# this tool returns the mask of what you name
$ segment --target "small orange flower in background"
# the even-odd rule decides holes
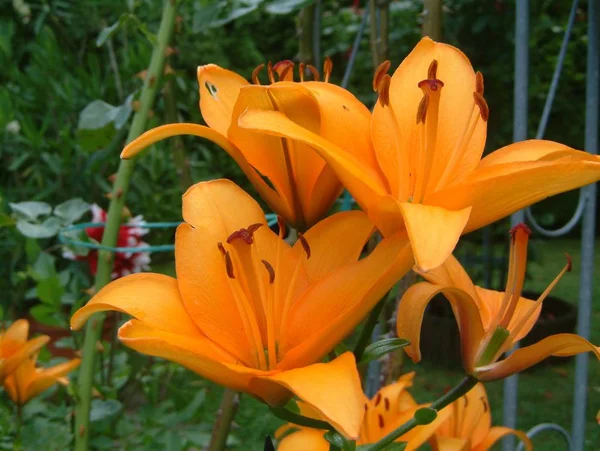
[[[447,411],[451,414],[440,424],[430,442],[434,451],[486,451],[492,448],[501,438],[511,434],[516,435],[524,444],[528,451],[532,449],[531,442],[524,432],[504,427],[491,427],[491,414],[487,396],[483,383],[478,383],[464,396],[458,399],[441,411]]]
[[[20,319],[11,324],[7,330],[0,335],[0,383],[4,382],[5,378],[15,371],[19,365],[42,348],[51,339],[47,336],[40,336],[28,341],[29,327],[28,320]]]
[[[333,215],[315,225],[292,246],[284,241],[282,224],[279,237],[267,227],[263,211],[249,195],[227,179],[194,184],[183,196],[183,224],[177,229],[175,248],[177,278],[151,273],[129,275],[106,286],[71,318],[71,327],[78,330],[93,313],[108,310],[121,311],[135,317],[120,328],[118,336],[124,344],[140,352],[172,360],[213,381],[236,390],[249,393],[273,406],[279,406],[295,395],[314,408],[318,415],[347,437],[358,437],[364,411],[363,396],[353,354],[347,353],[328,363],[317,363],[356,327],[377,302],[412,265],[411,249],[403,236],[385,238],[370,255],[358,261],[363,247],[374,228],[363,212],[353,211]]]
[[[412,385],[414,373],[409,373],[399,378],[397,382],[383,387],[371,400],[364,396],[364,407],[365,413],[357,445],[366,445],[375,443],[411,419],[419,408],[428,406],[418,404],[406,389]],[[278,451],[329,451],[329,443],[322,437],[326,431],[299,426],[292,424],[288,424],[281,427],[276,431],[275,436],[279,441]],[[406,442],[407,446],[404,451],[413,451],[430,439],[442,422],[451,416],[451,411],[444,409],[438,413],[438,418],[428,425],[418,426],[399,438],[396,442]],[[313,417],[310,407],[299,402],[300,409],[303,416]]]
[[[146,147],[164,138],[184,134],[196,135],[213,141],[225,150],[237,163],[269,206],[289,224],[303,232],[326,214],[342,191],[342,186],[334,172],[316,152],[300,141],[253,132],[237,126],[240,116],[249,109],[263,109],[282,112],[313,133],[343,148],[366,166],[375,165],[375,157],[368,133],[370,118],[369,110],[349,92],[338,86],[328,83],[332,63],[328,59],[325,64],[325,81],[304,81],[304,65],[300,65],[301,82],[293,82],[294,62],[283,61],[268,69],[270,85],[261,85],[256,70],[252,77],[255,84],[250,84],[241,76],[213,64],[198,67],[201,113],[209,127],[193,124],[171,124],[150,130],[131,143],[123,150],[122,158],[130,158]],[[315,68],[309,66],[316,80],[318,74]],[[275,82],[276,77],[283,81]]]
[[[351,194],[384,236],[404,230],[408,233],[418,268],[427,271],[441,265],[452,252],[462,234],[482,227],[549,196],[600,180],[600,158],[551,141],[533,140],[516,143],[496,151],[482,159],[485,142],[489,112],[484,96],[483,77],[474,71],[467,57],[455,47],[423,38],[391,77],[386,73],[390,66],[389,61],[381,65],[374,77],[374,89],[379,92],[379,100],[372,114],[370,133],[374,148],[375,159],[371,157],[371,147],[366,145],[361,159],[345,146],[316,133],[296,118],[285,111],[251,105],[238,119],[239,126],[248,130],[303,142],[318,152],[331,167]],[[364,127],[351,129],[347,141],[364,142]]]
[[[69,382],[65,376],[71,371],[79,366],[81,359],[74,359],[54,366],[49,368],[36,368],[37,353],[28,358],[18,366],[16,370],[5,379],[3,384],[5,389],[12,400],[19,405],[23,405],[56,383],[60,383],[67,386]]]
[[[425,309],[430,300],[439,293],[443,293],[451,305],[459,327],[461,341],[463,366],[468,373],[483,381],[499,379],[524,370],[550,356],[568,356],[591,351],[600,359],[600,349],[578,335],[572,334],[559,334],[548,337],[533,345],[518,349],[502,360],[497,360],[517,342],[528,334],[538,319],[543,301],[565,273],[571,269],[570,258],[562,271],[536,301],[521,297],[527,261],[527,248],[530,230],[523,223],[511,229],[511,246],[507,285],[504,293],[475,286],[459,262],[452,255],[442,266],[421,275],[428,281],[415,284],[408,289],[400,301],[397,317],[397,332],[400,337],[409,339],[411,343],[404,349],[415,363],[421,360],[419,347],[421,326]]]

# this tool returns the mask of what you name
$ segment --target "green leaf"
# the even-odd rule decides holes
[[[348,440],[336,431],[327,431],[323,436],[329,443],[342,450],[346,450],[349,442]]]
[[[417,410],[414,415],[414,418],[419,425],[426,425],[432,423],[437,417],[437,411],[429,407],[424,407]]]
[[[126,123],[132,112],[132,103],[133,95],[130,95],[121,106],[116,106],[111,105],[101,100],[96,100],[87,105],[81,112],[79,118],[77,133],[78,142],[83,149],[89,151],[96,150],[108,146],[112,141],[116,134],[117,130],[121,129]]]
[[[61,305],[61,299],[64,292],[64,288],[61,284],[58,276],[54,276],[42,280],[37,284],[36,289],[36,294],[39,299],[45,304],[52,305],[57,307]]]
[[[22,219],[30,221],[36,221],[39,216],[49,215],[52,211],[52,207],[48,204],[44,202],[34,201],[24,201],[26,202],[13,203],[9,203],[10,208],[15,215],[17,219]]]
[[[72,224],[80,219],[84,214],[90,210],[90,204],[84,201],[80,198],[75,198],[66,201],[55,207],[54,211],[54,215],[62,219],[63,220],[63,224],[68,225]]]
[[[37,257],[37,258],[30,271],[30,274],[34,280],[39,281],[48,278],[56,276],[55,261],[55,257],[45,252],[40,252]]]
[[[120,16],[118,21],[102,30],[101,31],[96,39],[96,43],[97,47],[100,47],[120,29],[123,27],[133,23],[134,29],[141,32],[151,44],[156,44],[156,36],[147,30],[146,24],[142,22],[134,15],[130,13],[124,13]]]
[[[45,325],[58,327],[62,326],[61,321],[57,317],[57,311],[55,307],[49,305],[43,304],[39,304],[29,309],[30,315],[38,322]]]
[[[312,4],[315,0],[274,0],[267,5],[265,9],[268,13],[273,14],[288,14],[299,10],[303,8]]]
[[[410,344],[409,340],[398,338],[387,338],[373,343],[366,347],[365,351],[361,360],[358,364],[365,364],[373,360],[375,360],[387,354],[396,350],[404,347]]]
[[[96,47],[100,47],[111,37],[116,33],[121,26],[123,22],[120,20],[113,24],[102,29],[96,39]]]
[[[200,407],[204,402],[206,394],[204,390],[199,390],[196,394],[193,400],[182,410],[176,415],[176,423],[183,423],[188,421],[192,419],[197,412]]]
[[[49,217],[42,224],[37,224],[24,220],[18,220],[16,226],[21,234],[29,238],[40,239],[54,237],[58,232],[61,226],[59,218]]]
[[[91,404],[90,419],[91,422],[98,422],[103,420],[112,418],[118,414],[121,410],[123,406],[119,401],[113,399],[103,400],[98,399],[94,399]]]
[[[404,451],[407,445],[407,443],[403,442],[393,442],[393,443],[386,445],[385,450],[388,451]],[[371,447],[371,445],[362,445],[358,447],[357,446],[357,451],[368,451]]]
[[[8,215],[3,213],[0,213],[0,228],[5,227],[12,226],[16,223],[15,219]]]

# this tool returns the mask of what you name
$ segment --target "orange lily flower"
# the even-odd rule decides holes
[[[404,349],[414,362],[420,361],[421,356],[419,348],[420,332],[424,311],[430,300],[439,293],[443,293],[450,303],[458,324],[461,340],[463,366],[468,373],[483,381],[496,380],[524,370],[550,356],[568,356],[591,351],[600,359],[600,349],[578,335],[572,334],[559,334],[548,337],[535,344],[516,350],[503,360],[498,361],[502,354],[510,349],[532,329],[540,314],[542,302],[565,273],[571,269],[570,258],[561,272],[536,301],[521,297],[527,261],[527,247],[530,230],[522,223],[511,230],[511,247],[507,286],[504,293],[475,286],[458,261],[452,255],[441,267],[421,275],[428,280],[411,286],[400,301],[397,317],[397,331],[399,336],[408,338],[412,343]]]
[[[306,128],[341,147],[366,164],[374,163],[375,159],[368,133],[370,118],[369,110],[349,92],[328,82],[332,66],[328,59],[325,64],[325,82],[304,80],[304,64],[300,65],[300,83],[293,82],[294,63],[284,60],[268,70],[270,85],[259,85],[258,72],[264,65],[259,66],[252,77],[255,84],[250,84],[241,76],[213,64],[198,67],[201,113],[209,127],[193,124],[170,124],[150,130],[128,145],[122,152],[122,158],[130,158],[146,147],[164,138],[184,134],[199,136],[211,140],[225,150],[237,163],[269,206],[289,224],[302,231],[313,225],[326,214],[342,191],[342,185],[333,171],[318,154],[302,142],[249,131],[238,126],[238,118],[248,109],[259,108],[283,112]],[[318,71],[309,65],[317,80]],[[269,185],[262,177],[269,179]],[[275,82],[277,76],[281,81]]]
[[[40,336],[28,341],[29,325],[27,320],[21,319],[14,322],[4,333],[0,334],[0,383],[2,383],[6,377],[15,371],[19,365],[44,346],[49,340],[49,336]]]
[[[68,385],[69,381],[64,376],[72,370],[78,367],[80,363],[80,359],[74,359],[54,366],[49,368],[36,368],[37,353],[22,362],[13,373],[6,377],[3,384],[5,389],[10,397],[17,405],[25,405],[29,400],[38,395],[58,382],[64,385]]]
[[[487,396],[483,383],[478,383],[464,396],[442,410],[451,412],[449,416],[436,430],[431,444],[434,451],[487,451],[499,440],[509,434],[514,434],[524,443],[528,451],[532,450],[532,443],[525,433],[505,427],[491,427],[491,414]]]
[[[397,382],[384,387],[370,400],[364,395],[364,407],[365,415],[357,445],[366,445],[375,443],[411,419],[412,419],[417,409],[428,405],[418,405],[406,389],[412,385],[414,373],[409,373],[399,378]],[[293,424],[286,424],[278,429],[274,435],[279,441],[278,451],[329,451],[329,443],[322,437],[326,431],[304,427]],[[396,442],[406,442],[407,446],[404,451],[411,451],[417,449],[431,437],[443,421],[450,417],[451,412],[444,409],[438,413],[438,418],[428,425],[418,426],[400,437]],[[309,406],[299,402],[300,410],[303,416],[313,417],[314,413]]]
[[[239,117],[238,124],[245,129],[304,142],[318,152],[330,166],[385,237],[405,228],[411,242],[417,265],[423,272],[437,267],[451,254],[461,234],[477,229],[549,196],[600,180],[600,158],[551,141],[533,140],[516,143],[496,151],[482,159],[489,113],[484,97],[483,78],[480,73],[475,74],[467,57],[454,47],[423,38],[391,77],[386,73],[390,66],[389,60],[376,70],[373,85],[379,96],[379,100],[373,111],[370,131],[376,158],[368,158],[369,165],[359,159],[345,147],[316,134],[293,117],[281,111],[250,109]],[[361,129],[356,129],[350,139],[362,142]]]
[[[294,394],[316,408],[321,417],[347,437],[357,437],[363,414],[362,392],[353,354],[348,352],[328,363],[317,363],[355,328],[381,297],[411,266],[410,248],[405,237],[394,237],[382,241],[368,257],[357,260],[374,227],[363,212],[353,211],[333,215],[315,225],[292,246],[267,227],[263,211],[249,195],[227,179],[194,184],[183,196],[183,223],[177,229],[175,247],[177,278],[151,273],[134,274],[117,280],[106,286],[71,318],[72,329],[80,329],[92,313],[109,310],[121,311],[135,317],[120,328],[118,336],[124,344],[140,352],[174,361],[219,384],[251,394],[273,406],[280,406]]]

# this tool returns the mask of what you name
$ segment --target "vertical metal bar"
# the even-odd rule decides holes
[[[513,141],[517,142],[527,139],[528,99],[528,74],[529,52],[529,0],[518,0],[516,4],[515,33],[515,53],[514,86]],[[518,390],[518,374],[505,379],[504,384],[503,424],[511,428],[516,428]],[[513,436],[509,436],[502,441],[502,451],[511,451],[515,449],[515,441]],[[524,222],[525,218],[524,210],[520,210],[511,216],[511,226]]]
[[[582,224],[581,264],[577,333],[584,338],[589,338],[590,330],[590,320],[592,313],[592,297],[594,266],[595,225],[596,207],[596,184],[584,188],[587,192],[587,201]],[[586,90],[585,148],[589,153],[598,154],[599,87],[598,16],[600,0],[588,0],[588,36]],[[576,366],[572,425],[573,451],[580,451],[584,450],[588,367],[588,353],[583,353],[576,356]]]

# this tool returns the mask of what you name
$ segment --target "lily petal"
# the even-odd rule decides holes
[[[460,331],[463,364],[469,372],[473,369],[477,348],[484,336],[484,330],[476,301],[465,292],[450,286],[436,285],[425,282],[412,285],[403,296],[399,304],[397,316],[397,332],[399,337],[409,339],[411,344],[403,349],[415,363],[421,361],[420,344],[421,329],[425,308],[433,297],[442,292],[446,296],[452,307]]]
[[[520,439],[523,443],[527,451],[533,451],[533,445],[531,441],[524,432],[518,430],[514,430],[506,427],[492,427],[489,432],[484,441],[474,448],[473,451],[486,451],[490,449],[502,438],[508,435],[514,435]]]
[[[74,359],[69,361],[61,363],[52,367],[40,370],[39,369],[32,381],[27,388],[27,398],[30,399],[45,391],[47,389],[59,381],[58,380],[79,366],[82,360],[78,359]]]
[[[285,333],[279,346],[286,354],[277,367],[283,369],[306,365],[317,361],[350,333],[394,284],[409,270],[413,263],[413,257],[404,234],[383,239],[370,255],[355,263],[345,266],[308,288],[293,306],[288,317],[288,325],[283,327]]]
[[[147,147],[157,142],[170,137],[181,135],[192,135],[207,139],[218,145],[232,157],[257,190],[260,195],[269,205],[272,209],[289,221],[293,219],[292,211],[290,205],[262,179],[261,175],[254,169],[237,147],[230,142],[225,136],[208,127],[189,123],[181,123],[161,126],[157,127],[146,132],[126,146],[121,154],[121,158],[126,159],[132,158]]]
[[[503,360],[486,366],[476,368],[478,379],[484,381],[490,381],[503,378],[518,372],[523,371],[550,356],[569,356],[579,354],[585,352],[593,352],[599,360],[600,358],[600,349],[585,339],[575,334],[557,334],[546,338],[533,345],[516,350]]]
[[[232,121],[233,108],[238,96],[241,88],[249,83],[246,80],[234,72],[225,69],[213,64],[203,65],[197,68],[197,75],[199,84],[200,102],[200,108],[203,118],[210,127],[225,136]]]
[[[358,259],[367,241],[374,230],[374,227],[363,211],[348,211],[338,213],[326,218],[310,228],[304,236],[305,241],[309,244],[311,256],[305,262],[304,267],[311,284],[331,272]],[[300,241],[297,241],[293,247],[294,251],[299,259],[305,252]]]
[[[123,344],[143,354],[159,357],[175,362],[208,379],[221,385],[240,391],[249,392],[248,388],[249,382],[253,375],[250,369],[237,364],[237,360],[218,347],[211,341],[203,337],[197,337],[162,331],[152,328],[137,320],[130,320],[119,329],[118,336]],[[261,373],[257,369],[254,373]]]
[[[305,367],[281,372],[271,376],[259,377],[251,383],[251,388],[264,382],[283,386],[319,412],[322,420],[327,421],[341,433],[351,439],[358,439],[364,413],[363,393],[353,353],[348,352],[328,363],[318,363]]]
[[[386,184],[378,170],[366,166],[358,159],[351,154],[318,135],[307,130],[292,121],[280,112],[272,111],[249,110],[240,116],[238,122],[241,127],[271,135],[291,138],[302,142],[312,147],[335,171],[340,179],[362,207],[367,211],[376,201],[376,196],[384,196],[387,192]]]
[[[71,329],[76,330],[81,329],[91,315],[97,312],[112,310],[122,312],[132,316],[143,322],[150,327],[165,331],[200,336],[201,332],[194,323],[185,308],[180,296],[176,279],[162,274],[146,273],[139,273],[126,276],[116,280],[102,288],[87,304],[76,312],[71,319]]]
[[[436,435],[432,441],[432,447],[433,451],[471,451],[471,443],[469,439],[458,438],[454,437],[442,436]]]
[[[469,218],[471,211],[470,207],[455,211],[448,210],[444,208],[426,205],[409,203],[399,203],[414,254],[417,267],[421,271],[426,272],[441,265],[452,253],[458,241]]]
[[[12,373],[26,360],[37,352],[50,341],[50,336],[43,335],[27,341],[18,348],[17,351],[0,361],[0,382],[6,377]]]
[[[29,332],[29,324],[27,320],[23,319],[18,319],[11,324],[0,338],[0,344],[5,341],[9,341],[19,343],[23,343],[27,340]]]
[[[457,210],[472,205],[472,211],[464,233],[477,229],[547,197],[595,182],[600,179],[600,158],[593,161],[576,157],[565,157],[550,161],[523,162],[496,164],[477,169],[458,184],[449,187],[426,198],[427,203],[453,210]]]
[[[279,443],[277,447],[277,451],[304,451],[308,450],[315,451],[326,451],[330,450],[329,443],[325,440],[324,435],[325,431],[316,429],[306,428],[300,428],[297,430],[284,437]],[[295,427],[291,426],[292,430]]]

